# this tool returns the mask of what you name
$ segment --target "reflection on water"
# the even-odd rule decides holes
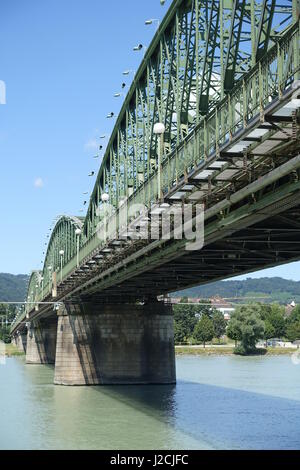
[[[300,420],[300,368],[293,365],[289,357],[259,358],[212,357],[182,357],[177,359],[178,385],[172,386],[62,387],[53,385],[53,368],[46,366],[25,366],[23,360],[18,358],[8,359],[5,366],[0,367],[0,449],[6,449],[216,449],[235,448],[272,449],[300,449]]]

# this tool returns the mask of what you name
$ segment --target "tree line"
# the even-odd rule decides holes
[[[231,340],[235,341],[235,352],[238,354],[250,354],[256,352],[256,345],[259,340],[265,340],[267,348],[267,341],[273,338],[285,339],[293,342],[300,339],[300,306],[296,306],[288,318],[285,314],[285,308],[278,304],[267,304],[255,303],[247,305],[238,306],[227,324],[222,313],[209,305],[194,304],[190,305],[183,304],[187,300],[183,299],[181,303],[174,306],[174,322],[175,344],[202,343],[204,346],[215,338],[219,340],[225,335]]]
[[[16,307],[13,305],[8,305],[0,304],[0,340],[1,340],[6,343],[10,343],[11,340],[10,335],[10,325],[14,318],[16,313]]]

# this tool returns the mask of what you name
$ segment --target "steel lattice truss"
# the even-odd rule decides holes
[[[64,250],[64,266],[70,265],[67,275],[76,267],[76,229],[82,229],[80,244],[81,257],[83,261],[99,247],[95,234],[103,218],[101,195],[107,192],[111,206],[117,211],[123,199],[141,202],[147,207],[158,199],[157,186],[159,142],[153,128],[156,122],[164,123],[166,130],[164,134],[162,168],[162,191],[164,196],[171,194],[174,187],[191,171],[213,154],[219,157],[223,146],[227,144],[271,103],[272,99],[280,96],[295,79],[299,78],[299,20],[300,0],[174,0],[150,46],[137,73],[118,117],[104,156],[85,219],[65,217],[60,218],[50,238],[43,271],[38,279],[33,274],[28,293],[41,300],[41,277],[50,285],[49,265],[54,273],[60,269],[60,250]],[[205,200],[208,207],[217,201],[211,190],[212,184],[208,179]],[[227,183],[215,186],[221,196],[235,190],[235,186]],[[292,122],[284,132],[290,136],[294,128]],[[272,127],[270,134],[275,133],[276,129]]]
[[[43,273],[42,277],[44,278],[45,283],[52,278],[52,273],[55,272],[60,265],[61,261],[60,249],[64,251],[63,259],[63,263],[66,264],[76,255],[76,229],[82,229],[83,221],[79,218],[75,217],[61,216],[57,222],[53,231],[50,237],[44,263]]]
[[[29,279],[27,291],[28,291],[27,297],[27,301],[30,302],[30,301],[34,302],[36,295],[37,292],[41,284],[42,273],[39,271],[33,271]]]
[[[158,140],[153,131],[153,127],[156,122],[165,123],[166,131],[164,137],[164,155],[172,152],[199,123],[234,86],[281,37],[297,16],[297,2],[292,0],[199,0],[176,0],[172,5],[149,49],[132,85],[118,118],[105,155],[92,196],[85,223],[85,234],[88,239],[95,231],[99,218],[97,210],[101,204],[101,195],[104,191],[109,194],[111,204],[117,207],[122,198],[129,197],[157,171]]]

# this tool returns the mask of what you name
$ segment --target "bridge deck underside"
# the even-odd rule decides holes
[[[300,204],[279,214],[229,235],[206,246],[202,250],[189,252],[178,258],[154,269],[130,278],[121,284],[94,294],[93,297],[105,302],[123,302],[162,294],[226,278],[293,261],[300,259]]]
[[[101,290],[101,281],[95,281],[89,286],[90,294],[86,293],[85,281],[81,281],[82,295],[79,291],[75,296],[72,292],[59,295],[59,299],[63,299],[78,301],[122,304],[134,302],[138,300],[150,300],[157,296],[194,286],[204,284],[274,266],[300,260],[300,209],[299,196],[294,194],[286,200],[286,209],[282,210],[275,205],[274,215],[267,217],[265,211],[261,214],[253,217],[264,219],[251,224],[251,219],[248,226],[241,229],[229,229],[215,240],[205,245],[202,250],[188,252],[183,250],[182,256],[175,257],[170,261],[165,263],[161,259],[161,264],[154,268],[151,266],[133,270],[137,274],[132,274],[119,284],[112,281],[111,286]],[[32,312],[30,318],[46,317],[55,313],[52,308],[40,306],[39,312]],[[25,321],[20,327],[25,326]],[[268,213],[272,213],[271,207]]]

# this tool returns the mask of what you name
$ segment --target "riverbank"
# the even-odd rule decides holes
[[[175,346],[176,356],[190,355],[201,356],[199,355],[205,356],[216,355],[223,356],[234,355],[234,345],[208,345],[204,348],[203,346],[196,346]],[[7,357],[24,356],[24,353],[18,350],[15,345],[11,344],[5,344],[2,342],[0,342],[0,351]],[[263,355],[268,356],[274,356],[291,355],[298,350],[294,348],[273,348],[269,347]]]
[[[230,345],[226,345],[216,346],[207,345],[205,349],[203,346],[175,346],[176,355],[180,356],[183,355],[193,355],[197,356],[202,355],[206,356],[215,355],[223,356],[228,355],[234,355],[234,346]],[[272,356],[291,355],[298,350],[294,348],[273,348],[269,347],[262,355],[267,356]]]
[[[24,353],[18,350],[16,346],[10,343],[11,344],[6,344],[1,341],[0,342],[0,354],[4,355],[7,357],[23,356],[24,354]]]

